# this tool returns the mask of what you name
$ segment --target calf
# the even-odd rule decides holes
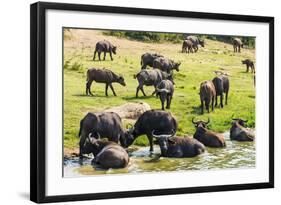
[[[79,134],[80,140],[79,144],[80,150],[80,159],[82,159],[83,155],[83,154],[87,154],[91,153],[88,146],[86,142],[86,140],[90,133],[94,132],[98,132],[100,138],[108,138],[109,141],[113,141],[117,143],[120,141],[121,145],[125,147],[125,134],[122,127],[122,123],[121,119],[118,114],[117,114],[113,112],[105,112],[103,113],[89,113],[80,121],[80,125]]]
[[[244,59],[246,60],[242,60],[242,64],[245,64],[246,66],[246,72],[249,72],[249,68],[251,68],[251,72],[254,73],[255,73],[254,61],[253,63],[253,61],[249,59]]]
[[[228,75],[225,73],[220,72],[222,71],[215,71],[215,72],[217,75],[212,81],[215,87],[216,93],[215,102],[215,106],[217,106],[217,97],[220,96],[220,107],[223,108],[223,93],[225,93],[225,103],[227,106],[228,94],[230,85],[229,82]]]
[[[115,97],[116,95],[116,94],[112,85],[112,83],[118,83],[124,86],[126,86],[126,84],[123,77],[118,75],[107,69],[102,69],[90,68],[92,69],[88,69],[87,74],[86,93],[86,95],[93,95],[91,92],[91,85],[93,81],[97,82],[98,83],[105,83],[105,95],[108,96],[108,87],[110,87]]]
[[[204,111],[204,103],[205,101],[205,106],[208,112],[209,112],[210,102],[212,106],[212,112],[214,109],[214,99],[216,95],[216,90],[212,81],[205,81],[200,84],[200,92],[199,92],[201,104],[201,112],[203,115]]]
[[[121,147],[121,146],[114,142],[109,141],[97,140],[96,138],[89,136],[88,140],[90,145],[90,149],[92,152],[94,156],[92,163],[97,165],[104,169],[117,168],[123,168],[127,166],[129,162],[129,158],[128,154],[125,149]]]
[[[232,126],[230,130],[230,138],[231,140],[242,141],[253,141],[255,137],[255,134],[253,132],[246,128],[246,127],[245,123],[247,122],[246,120],[238,119],[232,119],[234,120],[232,124]]]
[[[153,67],[153,62],[155,59],[159,57],[163,57],[164,56],[156,53],[146,53],[142,55],[141,58],[141,67],[142,65],[141,69],[146,69],[147,65],[151,67]]]
[[[223,134],[217,133],[214,132],[209,130],[206,128],[210,121],[209,118],[207,122],[201,121],[199,121],[195,122],[193,117],[192,122],[195,125],[196,131],[193,137],[202,143],[206,146],[211,147],[222,147],[226,146],[225,140]]]
[[[112,45],[109,41],[103,40],[104,41],[100,41],[96,43],[96,47],[95,48],[93,60],[95,60],[96,56],[96,53],[98,53],[99,62],[101,60],[100,56],[102,52],[104,52],[104,56],[103,60],[105,60],[106,55],[107,51],[110,55],[111,60],[113,60],[112,53],[116,54],[116,51],[117,47]]]
[[[162,57],[160,57],[156,58],[153,62],[153,67],[154,69],[157,68],[165,72],[170,73],[175,69],[177,71],[179,71],[179,67],[181,63],[179,62],[177,62],[177,63],[172,60]]]
[[[189,52],[193,53],[193,42],[190,40],[184,40],[183,42],[182,49],[182,53],[191,53]]]
[[[156,138],[161,150],[161,156],[164,157],[183,158],[194,157],[204,152],[205,151],[205,147],[202,143],[195,139],[187,137],[173,137],[173,134],[163,135],[165,134],[159,135],[155,135],[153,129],[152,135]]]
[[[136,75],[133,77],[137,79],[139,84],[136,90],[136,98],[138,98],[138,93],[140,89],[144,96],[146,96],[145,91],[144,93],[143,87],[144,85],[149,86],[154,86],[155,90],[156,90],[156,86],[163,80],[168,79],[172,81],[173,83],[173,79],[172,74],[169,74],[158,69],[155,69],[151,70],[142,70]],[[155,91],[152,93],[153,95],[156,91]]]
[[[145,112],[139,117],[134,126],[125,133],[126,147],[130,146],[138,136],[145,135],[147,135],[150,145],[150,150],[152,153],[153,149],[153,138],[152,131],[155,130],[156,134],[162,134],[176,132],[178,125],[176,120],[170,113],[160,110],[150,110]]]
[[[161,102],[162,110],[164,110],[164,106],[166,100],[167,101],[166,108],[169,109],[170,109],[171,102],[173,95],[174,91],[174,87],[173,83],[169,80],[163,80],[157,85],[156,92],[156,97],[160,96],[160,97]]]
[[[233,44],[234,52],[241,52],[241,48],[243,48],[243,42],[240,40],[242,39],[236,38],[233,39]]]

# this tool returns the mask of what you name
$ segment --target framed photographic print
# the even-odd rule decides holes
[[[39,2],[31,5],[31,153],[30,184],[31,200],[38,203],[49,202],[116,198],[248,189],[269,188],[274,187],[274,17],[269,17],[133,8]]]

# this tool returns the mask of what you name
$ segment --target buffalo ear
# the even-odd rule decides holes
[[[169,137],[168,140],[169,144],[173,144],[172,145],[176,144],[175,140],[173,139],[175,138]]]

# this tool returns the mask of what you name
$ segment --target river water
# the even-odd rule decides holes
[[[206,152],[196,157],[190,158],[166,158],[160,157],[160,150],[158,145],[154,145],[154,152],[152,155],[149,151],[149,147],[138,147],[129,153],[130,157],[130,163],[126,168],[120,169],[114,169],[104,170],[91,166],[91,159],[84,159],[83,165],[79,164],[79,158],[64,159],[64,177],[70,177],[85,176],[107,174],[137,173],[152,172],[178,171],[219,169],[240,168],[255,168],[255,142],[243,142],[231,141],[229,138],[229,133],[225,133],[226,144],[226,148],[207,148]]]

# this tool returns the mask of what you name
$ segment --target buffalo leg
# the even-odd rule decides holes
[[[86,84],[86,95],[90,95],[88,94],[93,95],[91,91],[91,87],[92,81],[88,81]]]
[[[223,108],[223,94],[221,94],[220,97],[220,107]]]
[[[236,52],[236,47],[237,46],[233,45],[234,53]]]
[[[205,113],[204,112],[204,103],[202,99],[201,101],[201,114]]]
[[[160,109],[165,110],[164,107],[165,101],[161,99],[161,106],[162,108]]]
[[[114,95],[115,97],[116,95],[116,94],[112,85],[113,84],[109,84],[110,87]]]
[[[171,99],[172,97],[171,96],[167,96],[167,104],[166,108],[169,109],[170,109]]]
[[[105,60],[106,56],[106,51],[104,51],[104,56],[103,60]]]
[[[138,94],[140,87],[139,85],[136,90],[136,98],[138,98]]]
[[[97,51],[94,52],[93,61],[95,61]]]
[[[210,112],[209,108],[210,106],[210,102],[209,101],[205,101],[205,106],[208,113]]]
[[[112,52],[110,50],[110,55],[111,61],[113,61]]]
[[[214,97],[215,99],[214,95],[211,100],[212,110],[213,112],[214,110]]]
[[[227,90],[225,97],[225,105],[227,105],[228,96],[228,92]]]
[[[240,53],[241,52],[240,47],[239,45],[238,47],[238,52]]]
[[[100,59],[101,55],[101,52],[98,52],[98,57],[100,62],[101,61],[101,57]]]
[[[156,86],[153,87],[155,88],[152,94],[152,97],[156,92]],[[157,96],[156,95],[156,97],[157,97]]]
[[[144,96],[146,96],[146,95],[144,91],[143,87],[140,88],[140,89]]]
[[[215,106],[217,106],[217,94],[215,97]]]
[[[108,86],[110,85],[106,84],[105,87],[105,95],[108,96]]]
[[[153,152],[153,136],[149,135],[147,135],[149,141],[150,147],[150,152]]]
[[[246,71],[248,74],[249,70],[249,65],[246,65]]]

